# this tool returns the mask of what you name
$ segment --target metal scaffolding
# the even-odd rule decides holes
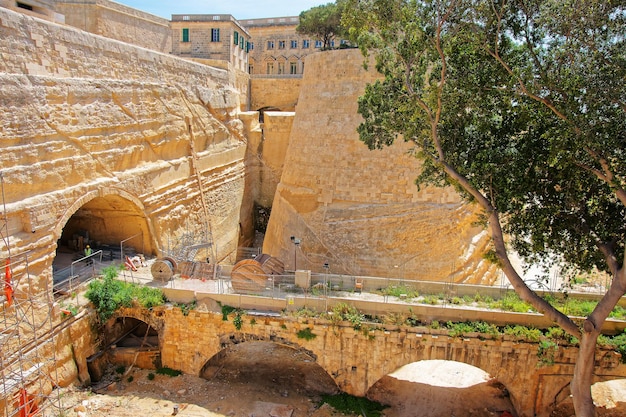
[[[28,253],[12,254],[8,221],[4,191],[4,179],[0,170],[0,185],[2,200],[2,218],[0,222],[0,244],[3,244],[6,257],[0,258],[2,270],[2,284],[0,292],[0,411],[3,416],[47,416],[60,415],[60,397],[55,402],[51,395],[59,383],[56,358],[58,333],[67,323],[54,324],[55,308],[51,279],[41,279],[31,274],[31,260]]]
[[[3,260],[3,276],[4,290],[0,316],[0,409],[6,417],[12,416],[59,415],[60,399],[54,399],[54,390],[58,384],[56,345],[58,333],[63,326],[55,325],[53,292],[49,285],[49,280],[44,280],[43,288],[29,273],[30,265],[29,256],[25,254]],[[7,291],[8,284],[12,288]]]

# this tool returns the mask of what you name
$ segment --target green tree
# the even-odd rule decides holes
[[[429,1],[405,0],[349,0],[343,21],[366,56],[372,54],[383,79],[367,87],[358,108],[365,121],[358,128],[361,139],[372,149],[392,144],[398,137],[412,142],[423,164],[417,183],[454,186],[467,200],[479,205],[491,235],[493,250],[489,257],[497,262],[520,297],[581,342],[571,389],[577,416],[595,416],[590,387],[593,379],[595,346],[603,323],[626,290],[626,274],[624,266],[626,199],[625,179],[626,125],[624,22],[626,11],[623,1],[582,0],[574,2],[558,0],[451,0]],[[508,257],[514,249],[530,262],[557,262],[587,271],[595,267],[612,275],[611,286],[592,313],[586,319],[582,328],[536,294],[524,281]]]
[[[329,3],[325,5],[314,7],[301,13],[299,17],[300,21],[296,29],[297,33],[302,34],[310,35],[323,42],[322,50],[331,49],[332,41],[338,36],[342,36],[345,32],[341,24],[341,18],[344,1],[338,0],[337,3]]]

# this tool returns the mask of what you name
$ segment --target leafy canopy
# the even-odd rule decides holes
[[[299,17],[300,21],[296,29],[297,33],[310,35],[323,42],[322,50],[326,50],[331,48],[332,42],[337,36],[342,36],[345,32],[341,23],[341,17],[343,10],[343,0],[338,0],[337,3],[329,3],[325,5],[314,7],[301,13]]]

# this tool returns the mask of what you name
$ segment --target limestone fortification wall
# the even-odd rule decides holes
[[[370,151],[358,138],[356,128],[362,119],[357,112],[357,98],[363,93],[366,83],[374,81],[378,76],[373,69],[367,71],[362,68],[362,58],[358,50],[341,50],[309,55],[300,94],[281,179],[273,204],[271,216],[264,243],[264,251],[283,260],[287,268],[308,269],[321,272],[324,263],[328,261],[330,272],[427,280],[492,283],[496,273],[494,268],[482,260],[481,253],[487,243],[486,234],[474,225],[476,214],[471,206],[466,205],[452,189],[417,188],[414,183],[419,167],[409,145],[401,142],[382,150]],[[291,235],[301,239],[301,244],[296,247],[290,239]]]
[[[0,84],[1,168],[7,212],[9,240],[13,254],[30,251],[30,274],[48,278],[57,243],[68,221],[75,213],[98,222],[103,235],[92,238],[106,241],[141,232],[143,241],[135,245],[158,255],[180,242],[183,234],[205,239],[209,227],[212,231],[218,260],[228,259],[236,253],[239,224],[239,208],[244,188],[244,126],[239,117],[240,99],[231,73],[94,35],[66,26],[58,25],[0,8]],[[7,247],[1,245],[0,257],[7,256]]]
[[[293,112],[296,108],[302,83],[302,78],[298,77],[290,78],[266,78],[259,76],[253,76],[251,80],[250,95],[251,97],[250,110],[258,110],[262,108],[269,107],[283,111]]]
[[[65,23],[74,27],[99,35],[164,53],[170,53],[172,49],[172,40],[169,20],[114,2],[106,0],[57,0],[55,6],[56,12],[65,16]]]

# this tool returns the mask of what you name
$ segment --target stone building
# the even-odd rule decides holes
[[[251,33],[253,40],[251,49],[249,71],[253,75],[282,76],[301,76],[304,70],[304,62],[307,55],[315,50],[315,42],[311,42],[310,35],[302,36],[295,31],[299,23],[299,17],[294,17],[284,17],[244,20],[243,23]]]
[[[207,63],[224,67],[218,61],[226,62],[235,70],[248,72],[248,56],[251,39],[250,33],[231,15],[195,15],[172,15],[171,25],[172,43],[172,54],[185,58],[191,58],[195,60],[203,60]]]

